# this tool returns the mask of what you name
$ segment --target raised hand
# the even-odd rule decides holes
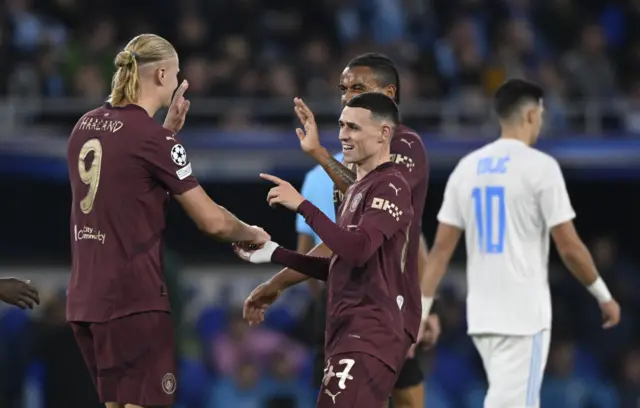
[[[255,325],[263,322],[266,309],[276,301],[282,292],[282,289],[271,283],[271,281],[267,281],[254,289],[245,301],[243,307],[243,318],[248,321],[250,325]]]
[[[267,201],[271,207],[275,207],[275,205],[279,204],[293,211],[296,211],[301,203],[305,200],[303,196],[288,182],[272,175],[261,173],[259,177],[272,182],[277,185],[270,190],[267,197]]]
[[[20,307],[22,309],[27,309],[25,308],[33,309],[34,305],[40,304],[40,301],[38,292],[30,283],[30,281],[13,278],[0,279],[0,301]]]
[[[301,98],[294,98],[294,110],[304,128],[297,128],[296,133],[299,139],[302,150],[307,153],[311,154],[322,147],[320,142],[318,128],[313,113]]]
[[[188,88],[188,83],[185,79],[177,90],[174,95],[163,125],[164,128],[177,134],[182,128],[185,122],[186,115],[190,107],[190,101],[184,98],[184,94]]]

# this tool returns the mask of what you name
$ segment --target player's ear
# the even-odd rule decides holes
[[[390,98],[394,100],[395,100],[395,98],[397,90],[395,85],[388,85],[384,90],[384,94]]]
[[[380,143],[390,142],[390,139],[392,135],[392,130],[390,126],[386,124],[383,124],[382,126],[380,135],[378,141]]]
[[[531,125],[535,124],[536,118],[537,113],[535,109],[531,108],[527,108],[525,112],[526,112],[525,115],[526,123],[530,125]]]
[[[160,68],[158,71],[159,78],[162,84],[163,83],[164,83],[166,79],[166,70],[164,68]]]

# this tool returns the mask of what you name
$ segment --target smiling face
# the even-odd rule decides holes
[[[344,107],[339,122],[340,129],[339,138],[342,145],[344,157],[344,161],[348,163],[354,163],[359,165],[380,154],[386,148],[387,150],[393,130],[390,124],[383,121],[379,121],[374,118],[369,110],[361,108]]]

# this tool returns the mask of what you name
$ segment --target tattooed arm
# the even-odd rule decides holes
[[[320,147],[309,153],[317,163],[321,165],[339,189],[344,193],[350,185],[354,183],[356,179],[356,174],[333,157],[324,147]]]
[[[295,130],[300,142],[302,150],[314,158],[317,163],[321,165],[341,192],[345,192],[349,186],[355,182],[356,178],[356,174],[343,165],[337,160],[321,145],[317,125],[313,113],[301,99],[295,97],[294,102],[294,110],[304,127],[304,131],[299,128]]]

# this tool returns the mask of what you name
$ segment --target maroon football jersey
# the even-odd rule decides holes
[[[407,255],[406,271],[404,275],[405,305],[403,309],[406,330],[414,341],[416,341],[422,313],[420,283],[418,277],[418,263],[419,241],[422,230],[422,218],[427,194],[429,174],[428,160],[425,148],[421,138],[416,132],[406,126],[400,125],[396,130],[390,146],[391,156],[391,161],[396,164],[396,168],[402,175],[409,185],[411,190],[411,200],[413,211],[413,217],[410,228]],[[337,215],[344,196],[334,185],[334,204]]]
[[[364,264],[358,265],[334,252],[327,281],[327,309],[325,351],[327,356],[348,352],[362,352],[375,356],[395,370],[400,368],[406,352],[406,336],[402,311],[406,302],[404,284],[407,256],[407,239],[413,214],[410,188],[393,164],[387,163],[378,167],[348,189],[337,216],[337,225],[347,230],[376,231],[384,237],[382,244]],[[323,239],[329,246],[329,240]]]
[[[197,186],[184,148],[175,135],[158,124],[140,106],[113,107],[108,104],[84,115],[75,126],[68,142],[68,163],[72,193],[71,230],[72,266],[67,299],[67,320],[72,321],[102,322],[139,312],[150,311],[169,311],[169,301],[161,263],[162,238],[165,227],[165,208],[170,195],[179,195]]]

